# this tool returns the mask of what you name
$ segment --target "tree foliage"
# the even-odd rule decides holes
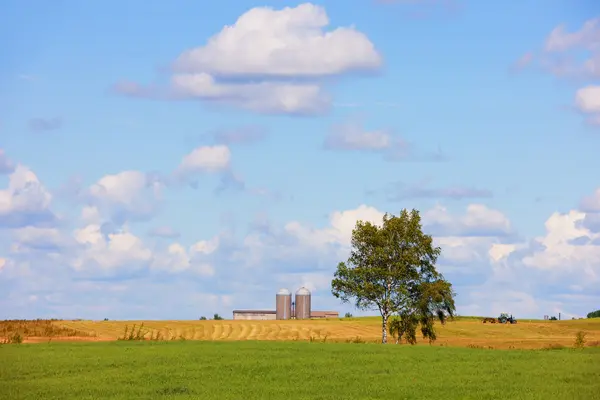
[[[587,318],[600,318],[600,310],[596,310],[596,311],[591,312],[587,314]]]
[[[420,324],[423,337],[435,340],[434,322],[438,320],[443,324],[448,316],[452,317],[455,310],[452,287],[435,268],[435,264],[441,252],[440,247],[434,247],[432,237],[423,233],[421,226],[421,219],[418,210],[409,211],[405,209],[397,216],[385,214],[381,225],[376,225],[369,222],[358,221],[352,233],[351,252],[347,262],[339,262],[332,283],[332,294],[344,302],[352,301],[357,308],[364,310],[377,309],[382,317],[382,343],[387,343],[388,319],[393,315],[397,316],[390,325],[390,330],[395,337],[400,333],[412,344],[416,341],[416,329]]]

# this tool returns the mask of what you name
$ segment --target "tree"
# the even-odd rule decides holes
[[[600,318],[600,310],[596,310],[596,311],[591,312],[587,314],[587,318]]]
[[[223,320],[223,318],[217,313],[215,313],[213,317],[213,320]]]
[[[434,247],[432,237],[423,233],[421,226],[421,219],[418,210],[408,211],[404,208],[397,217],[386,213],[380,226],[358,220],[352,233],[351,252],[347,262],[339,262],[332,282],[332,294],[347,304],[353,299],[356,307],[363,310],[377,309],[382,317],[382,343],[387,343],[388,319],[395,313],[404,324],[393,327],[393,331],[411,335],[419,324],[424,337],[435,341],[434,320],[439,319],[443,324],[448,316],[453,317],[455,309],[452,287],[435,268],[435,264],[441,252],[440,247]]]

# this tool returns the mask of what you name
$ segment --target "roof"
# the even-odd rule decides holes
[[[339,315],[339,312],[337,311],[311,311],[311,317],[314,316],[320,316],[335,315]]]
[[[242,314],[274,314],[277,312],[274,310],[233,310],[233,313]]]

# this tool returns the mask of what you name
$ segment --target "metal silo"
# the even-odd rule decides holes
[[[291,318],[291,307],[292,299],[291,292],[286,289],[280,289],[276,295],[276,319],[281,320],[286,320]]]
[[[311,293],[307,288],[303,287],[296,292],[295,297],[295,319],[309,319],[311,314]]]

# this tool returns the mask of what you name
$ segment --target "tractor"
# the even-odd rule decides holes
[[[512,324],[516,324],[517,322],[518,321],[514,318],[513,317],[511,313],[510,317],[507,313],[501,313],[499,317],[498,318],[498,322],[502,324],[508,323]]]

